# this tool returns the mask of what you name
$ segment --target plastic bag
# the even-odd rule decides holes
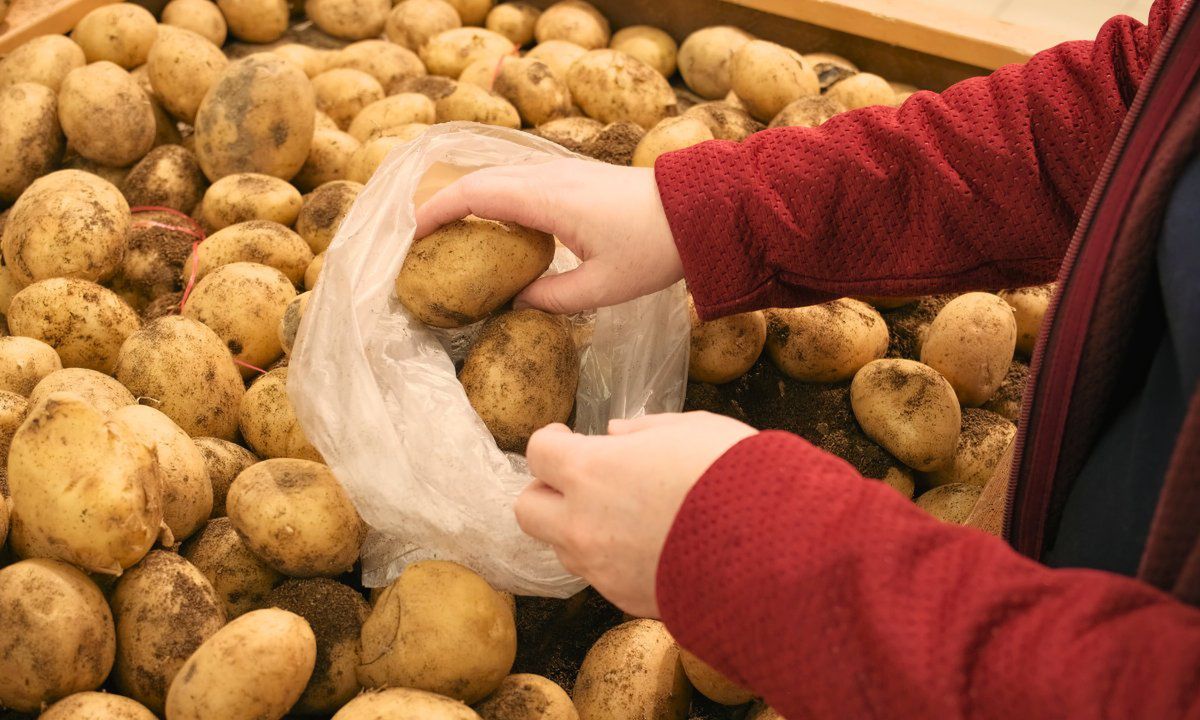
[[[412,562],[432,558],[456,561],[477,571],[495,587],[517,594],[566,597],[581,589],[585,582],[565,571],[549,547],[522,534],[511,510],[516,497],[530,480],[523,457],[501,451],[469,403],[455,373],[453,356],[460,357],[480,327],[435,332],[416,320],[395,299],[394,282],[413,239],[415,206],[449,183],[473,170],[496,165],[532,164],[574,155],[561,147],[526,133],[470,123],[448,123],[433,127],[417,139],[391,153],[358,198],[327,251],[321,278],[309,302],[289,365],[289,393],[303,431],[341,481],[372,531],[363,551],[363,582],[368,586],[384,586]],[[604,433],[608,419],[681,410],[685,393],[690,323],[682,283],[660,293],[573,319],[580,348],[581,373],[576,402],[575,430],[591,434]],[[577,267],[576,257],[560,245],[549,274]]]

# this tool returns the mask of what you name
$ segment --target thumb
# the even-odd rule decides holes
[[[567,272],[540,278],[525,288],[514,300],[514,309],[530,307],[554,314],[572,314],[601,306],[606,282],[605,274],[595,262],[585,262],[578,267]]]
[[[611,419],[608,424],[608,435],[625,435],[660,427],[669,426],[677,423],[682,415],[678,413],[658,413],[630,419]]]
[[[530,191],[539,182],[538,166],[515,168],[499,166],[475,171],[440,190],[417,209],[415,238],[420,239],[445,224],[472,215],[485,219],[512,222],[549,233],[554,234],[553,220],[558,216],[548,204],[551,195]]]

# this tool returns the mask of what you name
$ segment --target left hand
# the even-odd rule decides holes
[[[717,459],[738,442],[757,433],[756,429],[728,417],[702,412],[663,414],[610,422],[607,436],[579,436],[560,423],[542,429],[532,435],[526,452],[530,470],[535,479],[518,498],[515,509],[519,525],[527,534],[551,544],[567,570],[586,579],[605,597],[632,616],[659,618],[655,587],[659,559],[674,519],[691,488]]]

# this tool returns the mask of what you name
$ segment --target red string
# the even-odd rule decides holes
[[[234,363],[238,365],[255,371],[261,374],[265,374],[268,372],[263,369],[245,362],[238,360],[235,357]]]
[[[494,70],[492,78],[492,86],[494,87],[495,82],[499,75],[503,64],[509,57],[514,57],[519,55],[519,48],[514,47],[512,51],[504,55],[500,56]],[[490,91],[493,88],[489,87]]]

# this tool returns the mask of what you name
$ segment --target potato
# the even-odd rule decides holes
[[[698,144],[715,138],[706,123],[693,117],[680,116],[665,119],[650,129],[635,149],[632,162],[635,167],[653,167],[659,156]]]
[[[419,50],[420,56],[430,74],[453,78],[459,77],[465,68],[477,60],[486,59],[498,60],[500,57],[514,53],[516,49],[512,42],[500,34],[478,27],[462,27],[444,31],[432,37]]]
[[[688,375],[691,381],[719,384],[729,382],[745,374],[754,364],[761,354],[767,337],[767,322],[762,311],[733,315],[706,322],[700,321],[692,301],[689,296],[689,309],[692,321]]]
[[[682,720],[687,717],[691,691],[681,663],[679,648],[662,623],[654,620],[633,620],[605,632],[588,652],[579,671],[572,697],[582,720]]]
[[[480,720],[480,716],[463,703],[437,694],[407,688],[393,687],[377,692],[366,692],[355,698],[334,715],[333,720],[376,720],[381,717],[390,720]]]
[[[127,425],[146,446],[152,448],[158,463],[162,485],[163,521],[168,527],[177,542],[189,537],[208,520],[212,512],[213,492],[203,457],[189,436],[164,414],[150,407],[141,405],[128,405],[112,413],[112,418]]]
[[[535,27],[542,11],[529,3],[519,2],[506,2],[496,6],[488,12],[485,23],[486,28],[507,38],[517,47],[522,47],[533,41],[535,34]]]
[[[57,93],[64,79],[72,70],[83,67],[87,62],[82,48],[63,35],[51,34],[33,38],[14,49],[0,60],[0,88],[19,83],[29,82],[43,85]]]
[[[252,366],[259,368],[268,366],[282,355],[278,337],[278,327],[288,303],[297,295],[293,283],[279,270],[264,264],[237,262],[218,267],[199,281],[185,303],[182,315],[204,324],[214,331],[241,365],[242,377],[249,377],[257,372]]]
[[[286,181],[268,175],[253,173],[239,173],[226,176],[213,183],[203,197],[203,218],[215,231],[240,223],[256,220],[272,221],[287,226],[294,223],[302,204],[300,192]]]
[[[156,712],[163,713],[167,690],[178,671],[197,648],[225,624],[226,618],[223,606],[211,584],[195,566],[174,553],[158,550],[152,552],[120,578],[111,596],[111,604],[118,640],[115,671],[116,684],[121,693],[137,700]]]
[[[393,137],[380,137],[361,145],[350,160],[347,172],[347,179],[357,184],[367,184],[375,172],[393,149],[403,146],[408,141],[401,138]]]
[[[680,660],[689,681],[704,696],[720,704],[730,706],[745,704],[754,698],[754,694],[730,680],[695,655],[680,648]]]
[[[125,339],[140,328],[140,320],[135,312],[113,292],[95,283],[71,278],[52,278],[29,285],[14,296],[7,317],[12,333],[44,341],[58,352],[63,367],[79,367],[111,373],[115,365],[118,352]]]
[[[59,123],[57,99],[53,91],[43,85],[32,83],[16,83],[0,87],[0,202],[14,202],[35,180],[51,171],[61,160],[65,145],[63,133]]]
[[[221,600],[227,617],[231,620],[253,610],[263,607],[270,592],[284,577],[264,563],[250,551],[226,516],[211,520],[200,532],[183,544],[182,555],[206,576]]]
[[[569,696],[558,684],[542,676],[530,674],[516,674],[506,677],[497,690],[475,708],[484,720],[578,720],[579,716]]]
[[[733,56],[730,73],[733,90],[742,101],[751,115],[764,122],[771,120],[792,102],[801,97],[818,95],[820,91],[819,80],[811,68],[807,67],[799,54],[778,44],[754,39],[740,48]]]
[[[126,167],[138,161],[152,149],[156,135],[156,120],[150,100],[130,74],[110,62],[103,61],[71,71],[64,80],[58,97],[59,116],[63,131],[71,146],[80,155],[101,164],[116,167]]]
[[[255,172],[290,180],[299,170],[307,158],[313,136],[316,106],[312,85],[303,71],[283,58],[264,53],[250,56],[230,64],[205,97],[196,116],[195,129],[197,157],[207,176],[212,181],[233,173]]]
[[[882,317],[875,309],[857,300],[845,298],[820,305],[791,309],[766,310],[767,330],[767,351],[776,366],[789,376],[807,382],[836,382],[849,379],[865,365],[884,356],[889,345],[889,333]]]
[[[583,146],[581,153],[598,160],[609,163],[626,166],[630,166],[637,146],[645,136],[645,131],[637,124],[630,122],[618,122],[607,125],[590,141]]]
[[[154,16],[146,9],[132,3],[125,2],[96,8],[80,19],[70,36],[83,50],[88,63],[106,61],[119,65],[128,70],[144,64],[158,34],[158,27]]]
[[[237,409],[244,391],[241,376],[228,348],[214,332],[201,323],[185,317],[169,316],[154,320],[128,338],[120,351],[114,376],[136,396],[165,414],[191,436],[200,435],[232,440],[237,430]]]
[[[852,76],[859,72],[858,68],[852,62],[838,55],[827,53],[811,53],[803,56],[806,64],[816,72],[823,92],[834,84]]]
[[[578,384],[579,361],[569,325],[562,317],[529,309],[505,313],[489,322],[468,352],[459,377],[468,399],[503,451],[523,453],[532,432],[552,423],[565,423],[570,417]]]
[[[136,400],[128,390],[111,376],[92,370],[81,368],[67,368],[50,373],[37,384],[29,396],[28,405],[33,407],[38,405],[53,393],[62,392],[72,392],[79,395],[101,413],[107,416],[123,407],[136,404]]]
[[[859,73],[831,85],[826,93],[827,97],[837,101],[850,110],[877,105],[891,105],[895,103],[895,93],[887,81],[880,77],[869,73]]]
[[[356,42],[335,53],[330,61],[330,67],[354,69],[367,73],[378,81],[388,95],[397,94],[400,83],[409,78],[424,76],[427,72],[417,53],[388,41],[374,39]]]
[[[309,624],[316,638],[316,657],[313,674],[303,694],[293,709],[294,713],[325,715],[335,712],[356,696],[361,689],[356,676],[359,657],[361,628],[371,609],[361,594],[346,585],[324,578],[288,580],[271,592],[266,601],[267,605],[291,612],[304,618]]]
[[[496,0],[448,0],[462,20],[463,24],[482,27]]]
[[[212,508],[212,518],[222,517],[226,515],[225,501],[229,487],[238,474],[261,460],[248,450],[234,443],[216,438],[198,437],[192,439],[204,462],[212,490],[213,499]]]
[[[101,591],[84,573],[68,564],[52,560],[37,559],[19,562],[0,570],[0,624],[5,630],[0,639],[0,706],[21,712],[38,712],[42,705],[78,692],[98,688],[107,676],[114,662],[115,640],[112,615]]]
[[[109,285],[139,310],[153,300],[174,294],[185,263],[193,247],[202,237],[194,223],[173,213],[158,211],[145,211],[134,214],[129,237],[129,246],[123,259],[117,281]],[[192,168],[199,174],[198,166]]]
[[[915,492],[915,482],[910,470],[897,464],[897,466],[888,468],[885,473],[881,481],[886,485],[897,491],[907,499],[912,500]]]
[[[47,557],[66,561],[94,573],[117,574],[139,561],[158,537],[163,515],[161,478],[154,454],[125,423],[107,418],[77,393],[51,393],[40,405],[33,407],[13,438],[8,459],[8,479],[12,502],[11,546],[23,557]]]
[[[363,187],[361,184],[348,181],[325,183],[304,197],[302,207],[296,222],[296,231],[308,244],[314,253],[322,253],[327,249]]]
[[[462,22],[455,7],[444,0],[403,0],[391,10],[385,24],[385,33],[388,40],[411,51],[418,52],[433,37],[443,32],[462,27]]]
[[[391,0],[306,0],[305,11],[309,19],[320,29],[326,33],[338,38],[350,40],[361,40],[379,36],[383,31],[386,20],[391,9]]]
[[[291,62],[303,70],[307,77],[311,78],[329,69],[329,65],[333,57],[333,52],[295,43],[288,43],[272,48],[271,52]]]
[[[977,292],[960,295],[951,301],[936,315],[921,346],[921,361],[940,373],[950,382],[963,406],[972,407],[982,405],[998,390],[1013,359],[1018,328],[1012,309],[1004,300],[995,295]]]
[[[385,94],[383,88],[375,78],[364,72],[347,68],[327,70],[312,79],[312,85],[315,92],[317,108],[333,119],[342,130],[348,130],[355,117],[366,107],[384,98]]]
[[[318,110],[314,115],[314,129],[318,131],[321,130],[340,130],[335,122],[326,114]]]
[[[270,43],[280,38],[288,30],[289,10],[286,0],[215,0],[227,23],[229,32],[239,39],[251,43]]]
[[[299,698],[313,671],[316,651],[316,641],[312,630],[304,619],[292,613],[277,609],[265,609],[250,612],[234,620],[209,637],[182,666],[168,690],[165,715],[173,720],[210,720],[214,718],[276,720],[283,717]]]
[[[676,96],[665,79],[645,63],[617,51],[604,49],[591,51],[574,63],[568,73],[568,86],[573,98],[588,116],[607,123],[630,120],[647,130],[676,112]]]
[[[10,336],[0,338],[0,390],[28,397],[38,383],[44,378],[54,372],[62,369],[61,360],[54,348],[38,340],[26,337]]]
[[[698,119],[706,125],[714,138],[738,142],[763,129],[763,125],[750,116],[745,110],[737,108],[725,102],[706,102],[693,106],[684,113],[685,117]]]
[[[225,18],[219,7],[210,0],[172,0],[162,9],[161,22],[165,25],[187,29],[200,35],[218,47],[224,46],[228,29]]]
[[[981,486],[962,484],[951,484],[936,487],[924,493],[916,499],[916,505],[943,522],[960,525],[966,522],[979,499],[982,491]]]
[[[312,293],[305,292],[294,299],[287,307],[279,326],[279,338],[285,354],[291,354],[307,304]]]
[[[110,167],[82,157],[78,155],[71,155],[68,147],[68,153],[59,169],[69,169],[82,171],[95,176],[115,186],[120,187],[128,173],[129,167]]]
[[[521,125],[519,113],[513,105],[499,95],[485,90],[475,85],[457,82],[452,91],[447,95],[435,99],[437,122],[466,121],[519,129]]]
[[[324,264],[324,252],[315,257],[306,270],[304,277],[304,286],[306,290],[314,290]]]
[[[678,48],[673,38],[661,29],[646,25],[625,27],[613,35],[609,47],[636,58],[654,69],[666,78],[670,78],[676,72]]]
[[[358,113],[349,126],[349,132],[360,144],[374,138],[380,130],[416,123],[429,124],[435,123],[436,111],[434,103],[428,96],[418,93],[405,92],[393,95],[379,100],[367,106]]]
[[[507,58],[499,66],[499,72],[495,75],[493,87],[495,92],[513,104],[526,125],[535,126],[569,115],[571,111],[571,97],[565,83],[559,80],[545,63],[527,58]]]
[[[207,181],[193,153],[178,145],[163,145],[152,150],[129,171],[121,185],[121,190],[129,205],[172,208],[186,214],[190,214],[202,198]]]
[[[498,60],[487,58],[476,61],[466,67],[457,79],[459,83],[465,83],[475,85],[487,91],[493,91],[496,77],[503,63],[510,56],[501,56]]]
[[[797,99],[785,106],[770,122],[769,128],[786,127],[817,127],[838,114],[847,110],[837,99],[826,96],[806,96]]]
[[[533,48],[525,55],[526,59],[537,60],[546,64],[561,82],[566,83],[570,67],[579,59],[586,55],[588,50],[574,43],[563,40],[550,40],[540,43]]]
[[[208,91],[221,75],[228,64],[228,60],[219,48],[198,34],[187,30],[180,29],[163,35],[151,50],[147,62],[149,78],[155,93],[165,109],[178,119],[189,124],[193,123],[201,103]]]
[[[443,694],[467,703],[478,702],[495,690],[508,674],[515,659],[516,635],[514,616],[502,597],[477,574],[458,564],[442,561],[427,561],[410,564],[380,596],[362,628],[361,664],[357,674],[363,687],[405,687]]]
[[[745,720],[785,720],[780,714],[773,709],[759,702],[751,711]]]
[[[1013,309],[1017,330],[1016,350],[1026,356],[1031,356],[1039,336],[1043,322],[1056,287],[1054,283],[1046,285],[1001,291],[998,295]]]
[[[549,7],[539,16],[535,25],[535,36],[539,43],[554,40],[568,41],[589,50],[593,50],[607,47],[611,37],[611,29],[608,20],[591,4],[582,0],[560,0]]]
[[[1028,364],[1019,360],[1014,360],[1006,374],[1005,378],[997,392],[981,408],[996,413],[1014,423],[1019,420],[1022,408],[1025,387],[1028,380],[1030,368]]]
[[[352,160],[361,146],[360,142],[351,135],[339,130],[318,130],[314,136],[309,156],[301,170],[293,179],[293,184],[302,191],[310,191],[322,185],[344,180],[349,172]]]
[[[550,121],[538,126],[535,134],[563,146],[572,151],[579,152],[585,145],[596,137],[604,127],[604,123],[585,117],[568,117]]]
[[[156,720],[156,716],[144,706],[129,698],[104,692],[78,692],[57,702],[38,716],[38,720],[135,720]]]
[[[471,216],[444,226],[414,243],[407,256],[396,281],[397,298],[420,320],[434,327],[449,328],[462,327],[477,322],[510,301],[514,296],[546,271],[554,257],[555,241],[551,235],[514,224],[482,219]]]
[[[15,433],[23,421],[31,404],[30,400],[18,394],[6,391],[0,391],[0,504],[3,508],[4,522],[4,531],[1,535],[7,536],[8,506],[2,501],[8,498],[9,494],[7,482],[7,459],[12,439]],[[0,538],[0,549],[4,544]],[[74,372],[90,372],[88,371],[70,371]]]
[[[727,26],[712,26],[695,31],[685,39],[678,52],[678,66],[684,81],[691,90],[705,99],[714,100],[725,98],[732,88],[731,70],[735,53],[754,38],[738,28]]]
[[[1016,435],[1016,425],[997,414],[983,409],[969,408],[962,411],[962,427],[953,462],[945,468],[926,474],[925,478],[929,485],[938,486],[959,483],[984,487],[991,478]]]
[[[851,384],[851,401],[854,415],[864,432],[902,462],[916,470],[931,471],[946,467],[953,461],[961,427],[961,411],[952,387],[947,380],[927,365],[904,359],[883,359],[866,364],[855,376]]]
[[[255,262],[277,268],[296,285],[302,282],[306,271],[313,258],[313,253],[303,238],[282,224],[266,220],[253,220],[232,225],[210,235],[199,248],[198,257],[192,256],[184,263],[184,279],[190,278],[194,267],[197,280],[223,265],[238,262]]]

